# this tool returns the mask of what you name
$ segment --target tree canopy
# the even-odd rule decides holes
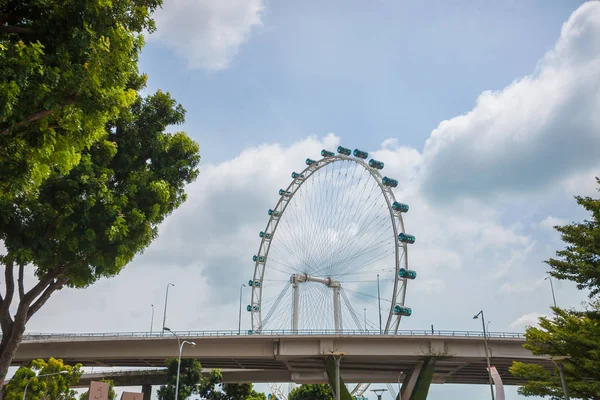
[[[154,10],[162,4],[161,0],[103,0],[75,1],[4,0],[0,4],[0,171],[0,202],[30,193],[55,170],[65,174],[80,161],[81,153],[105,136],[105,126],[107,122],[118,117],[122,110],[127,110],[136,99],[136,90],[127,84],[138,75],[138,58],[144,43],[142,33],[145,29],[151,33],[155,28],[151,15]]]
[[[64,364],[62,360],[58,359],[50,358],[47,362],[40,359],[34,360],[27,366],[23,366],[18,369],[8,383],[3,389],[3,398],[6,400],[20,400],[24,399],[25,387],[27,390],[25,399],[54,399],[77,400],[76,392],[70,389],[71,385],[77,383],[82,375],[81,364],[71,366]],[[55,374],[57,375],[42,376],[47,374]],[[66,373],[60,374],[61,370]]]
[[[288,396],[288,400],[313,400],[317,399],[322,400],[333,400],[333,395],[328,384],[304,384],[292,390]]]
[[[168,215],[185,201],[185,185],[194,180],[198,174],[197,166],[200,159],[198,145],[182,132],[171,134],[166,132],[167,126],[183,123],[185,110],[173,100],[169,93],[158,92],[145,98],[139,97],[116,119],[105,124],[105,137],[81,152],[80,162],[67,172],[54,168],[38,188],[36,196],[22,196],[9,203],[0,203],[0,237],[6,248],[6,253],[0,258],[5,270],[5,293],[0,298],[0,323],[3,334],[0,346],[0,381],[4,376],[24,331],[26,322],[43,306],[53,292],[64,287],[84,288],[101,278],[114,276],[157,236],[158,226]],[[33,268],[38,281],[29,291],[25,289],[23,279],[25,268]],[[9,311],[13,298],[19,300],[14,320]],[[133,87],[138,90],[143,87],[144,79],[140,78]]]
[[[546,261],[551,267],[550,274],[556,278],[576,282],[579,289],[588,289],[592,299],[583,310],[565,310],[553,307],[554,316],[540,318],[538,327],[527,327],[525,347],[531,350],[533,354],[561,358],[560,362],[563,366],[567,387],[571,398],[588,399],[600,399],[600,301],[596,296],[600,291],[600,200],[587,197],[576,197],[577,202],[591,214],[591,218],[585,222],[556,227],[567,245],[565,249],[557,252],[557,258]],[[527,382],[518,392],[526,396],[548,396],[554,399],[563,399],[563,391],[558,368],[549,371],[540,366],[516,362],[509,371]]]
[[[188,398],[193,395],[198,395],[200,398],[210,400],[266,400],[265,394],[254,391],[252,384],[221,384],[222,378],[221,370],[213,369],[210,374],[203,375],[201,365],[197,360],[189,359],[182,359],[181,363],[179,387],[178,400],[183,400]],[[176,359],[170,359],[166,361],[168,377],[168,384],[160,387],[158,391],[158,396],[159,400],[175,400],[175,390],[178,360]]]
[[[557,279],[575,281],[579,289],[586,289],[590,291],[589,297],[594,297],[600,293],[600,200],[589,197],[576,196],[576,202],[591,214],[591,218],[580,223],[554,227],[561,233],[562,240],[567,244],[566,248],[557,252],[557,258],[552,258],[545,262],[551,267],[550,274]],[[600,178],[596,178],[598,184],[600,185]]]

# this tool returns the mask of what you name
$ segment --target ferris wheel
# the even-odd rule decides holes
[[[383,334],[396,334],[402,317],[410,316],[413,311],[405,305],[407,283],[416,277],[416,272],[408,268],[407,247],[415,241],[415,237],[405,232],[403,216],[409,209],[408,205],[396,201],[392,189],[398,186],[398,180],[380,175],[385,163],[368,157],[368,153],[357,149],[352,151],[339,145],[336,153],[323,149],[319,160],[307,159],[304,170],[291,173],[291,183],[284,189],[279,189],[279,199],[274,207],[268,210],[268,221],[264,231],[259,232],[260,242],[258,252],[252,257],[255,264],[253,277],[248,283],[251,288],[251,303],[246,307],[251,316],[251,334],[285,331],[295,333],[307,331],[336,332],[373,332]]]

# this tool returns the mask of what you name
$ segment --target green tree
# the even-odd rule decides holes
[[[220,370],[214,369],[208,374],[202,374],[202,369],[201,365],[197,360],[189,359],[182,359],[181,363],[179,387],[178,400],[186,399],[193,395],[199,395],[201,399],[214,400],[266,400],[265,394],[254,391],[252,384],[225,384],[221,383],[222,377]],[[170,359],[166,361],[168,378],[168,384],[160,387],[158,391],[158,396],[159,400],[175,400],[175,390],[178,360],[176,359]]]
[[[526,347],[536,355],[545,355],[549,357],[567,357],[562,363],[569,393],[572,398],[589,399],[600,399],[600,300],[594,297],[600,292],[600,200],[587,197],[576,197],[577,202],[591,214],[591,218],[581,223],[574,223],[569,225],[556,227],[567,245],[565,249],[557,252],[557,258],[546,261],[551,267],[550,274],[556,278],[575,281],[580,289],[588,289],[592,299],[583,310],[565,310],[553,307],[554,316],[550,318],[542,317],[539,321],[539,327],[529,327],[526,331]],[[519,393],[526,396],[549,396],[553,399],[563,399],[563,394],[560,376],[557,368],[549,371],[540,366],[515,362],[509,371],[527,382],[523,387],[519,388]]]
[[[101,382],[104,382],[109,384],[108,400],[117,400],[117,395],[114,389],[114,383],[112,380],[106,379],[101,379]],[[89,390],[86,391],[80,394],[79,399],[80,400],[88,400],[89,394]]]
[[[221,384],[222,396],[218,399],[223,400],[266,400],[266,394],[254,391],[252,383],[246,383],[242,384]]]
[[[306,384],[298,387],[292,390],[288,396],[288,400],[333,400],[333,394],[328,384]]]
[[[600,199],[577,196],[575,201],[591,214],[591,218],[581,223],[575,223],[568,225],[555,227],[561,234],[562,239],[567,245],[565,249],[557,252],[557,258],[552,258],[546,262],[551,268],[550,274],[557,279],[575,281],[579,289],[589,289],[591,298],[600,293]],[[600,186],[600,178],[596,178],[597,182]]]
[[[52,399],[77,400],[76,392],[70,389],[71,385],[77,383],[82,375],[81,364],[78,364],[73,367],[65,364],[59,359],[50,358],[47,362],[40,359],[34,360],[27,366],[22,366],[17,370],[12,378],[3,389],[3,398],[6,400],[22,400],[24,397],[25,388],[27,388],[26,399],[39,400],[44,399]],[[41,375],[59,373],[64,370],[66,374],[60,374],[49,376],[43,376]]]
[[[223,379],[220,370],[212,370],[210,374],[203,376],[201,364],[197,360],[191,359],[181,359],[178,400],[182,400],[187,399],[194,394],[198,394],[203,398],[210,398],[215,389],[215,386]],[[157,393],[159,400],[175,400],[175,389],[178,363],[178,359],[168,359],[166,362],[168,378],[168,384],[160,387]]]
[[[129,108],[136,98],[136,91],[127,84],[138,73],[138,58],[144,43],[142,32],[155,30],[151,16],[154,10],[161,5],[161,0],[100,0],[78,1],[3,0],[0,4],[0,172],[0,202],[27,194],[34,195],[36,187],[56,169],[65,174],[79,162],[82,152],[105,136],[105,124]]]
[[[0,258],[5,270],[5,293],[0,298],[0,323],[3,335],[0,344],[0,383],[4,378],[22,337],[27,321],[44,305],[53,292],[64,287],[85,288],[103,277],[115,276],[156,237],[159,224],[175,209],[185,201],[184,186],[197,177],[199,160],[198,145],[182,132],[171,134],[165,132],[166,126],[183,123],[185,112],[168,94],[160,92],[145,98],[137,98],[128,110],[121,112],[119,118],[106,124],[106,136],[81,153],[81,161],[67,173],[57,169],[52,170],[48,178],[41,183],[36,196],[24,196],[10,204],[0,204],[0,240],[4,241],[6,252]],[[39,281],[27,291],[23,281],[25,268],[32,268]],[[14,317],[9,311],[14,298],[17,303]],[[144,80],[139,78],[134,89],[141,90]]]

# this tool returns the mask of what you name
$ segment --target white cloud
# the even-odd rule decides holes
[[[220,70],[226,68],[238,52],[240,48],[249,38],[253,29],[261,25],[261,19],[264,7],[264,0],[169,0],[164,2],[163,8],[157,11],[155,15],[157,31],[150,36],[150,40],[155,40],[163,43],[174,50],[176,54],[185,59],[190,68],[201,68],[211,70]]]
[[[568,222],[566,219],[554,217],[552,216],[548,216],[545,218],[540,222],[540,226],[546,229],[554,230],[554,226],[559,226],[567,224]]]
[[[600,2],[588,2],[576,10],[564,25],[559,39],[555,46],[540,62],[536,73],[515,81],[502,90],[485,92],[480,95],[473,110],[464,115],[441,122],[428,139],[424,147],[422,168],[423,174],[422,187],[424,192],[436,199],[447,201],[463,195],[485,198],[502,193],[506,194],[539,190],[559,178],[566,178],[582,170],[600,166],[597,155],[600,144],[600,54]]]
[[[548,317],[548,315],[535,312],[524,314],[519,317],[510,324],[511,329],[518,328],[523,329],[528,326],[537,326],[539,321],[539,317]]]
[[[506,282],[500,287],[499,291],[504,294],[509,295],[525,293],[530,293],[535,292],[543,286],[548,284],[543,279],[527,280],[519,280]]]

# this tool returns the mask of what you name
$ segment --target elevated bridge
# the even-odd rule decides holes
[[[483,336],[481,332],[412,330],[400,332],[395,336],[361,331],[346,331],[340,334],[324,331],[298,332],[270,331],[259,334],[240,334],[236,331],[174,332],[182,340],[194,341],[197,346],[183,346],[183,358],[197,359],[205,369],[221,368],[226,382],[279,382],[320,383],[328,381],[323,361],[333,352],[344,353],[341,363],[341,375],[345,382],[397,383],[433,356],[436,360],[432,383],[488,384]],[[167,332],[163,334],[132,333],[44,334],[27,333],[13,361],[15,366],[37,358],[60,358],[70,365],[78,363],[88,366],[115,367],[163,367],[165,359],[178,357],[177,338]],[[522,383],[507,371],[514,361],[530,362],[552,368],[552,362],[544,357],[535,356],[521,346],[525,343],[524,335],[516,333],[489,333],[488,341],[492,365],[496,367],[506,385],[514,385]],[[151,373],[135,372],[120,377],[122,381],[159,384],[163,381],[162,372]]]

